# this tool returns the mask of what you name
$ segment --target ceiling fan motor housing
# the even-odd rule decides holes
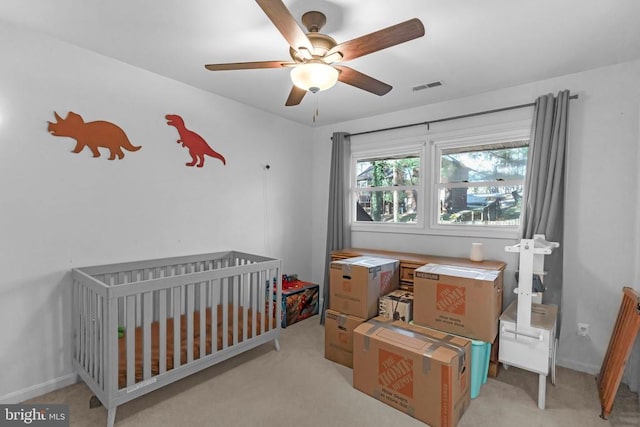
[[[313,46],[314,48],[312,52],[310,52],[314,59],[320,59],[325,56],[328,51],[337,45],[337,43],[333,38],[329,36],[324,34],[312,32],[307,34],[307,37]],[[294,61],[299,62],[304,62],[304,57],[297,51],[290,47],[290,55]]]

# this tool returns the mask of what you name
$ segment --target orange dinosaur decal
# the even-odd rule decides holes
[[[219,159],[222,163],[226,165],[226,160],[222,155],[213,150],[201,136],[194,132],[186,128],[183,119],[178,115],[169,114],[165,116],[168,125],[173,126],[177,129],[180,139],[177,140],[177,143],[182,143],[182,146],[187,148],[192,159],[193,160],[185,165],[190,166],[203,167],[205,158],[204,156],[207,155]]]
[[[80,115],[70,111],[64,120],[54,111],[56,122],[48,122],[48,132],[55,136],[68,137],[75,139],[77,143],[72,152],[76,153],[80,153],[85,147],[89,147],[94,157],[100,157],[99,147],[110,149],[110,155],[109,160],[113,160],[117,157],[121,160],[124,156],[122,148],[132,152],[139,150],[142,146],[133,146],[125,133],[121,128],[114,124],[106,121],[101,121],[85,122]]]

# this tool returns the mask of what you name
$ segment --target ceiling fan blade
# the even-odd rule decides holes
[[[205,65],[205,68],[211,71],[236,70],[249,69],[279,68],[289,67],[297,65],[296,63],[289,61],[258,61],[256,62],[243,62],[233,63],[213,64],[209,64]]]
[[[340,71],[338,78],[339,81],[369,92],[381,96],[389,92],[392,88],[392,86],[371,77],[346,66],[333,66]]]
[[[276,27],[281,33],[292,48],[297,51],[303,48],[312,53],[314,49],[312,44],[297,23],[295,19],[281,0],[255,0]]]
[[[285,106],[292,106],[300,104],[307,91],[303,89],[296,87],[298,86],[293,85],[287,100],[285,104]]]
[[[326,56],[339,52],[343,55],[342,61],[346,61],[360,57],[392,46],[424,36],[425,30],[421,20],[414,18],[409,20],[383,29],[339,44],[328,51]]]

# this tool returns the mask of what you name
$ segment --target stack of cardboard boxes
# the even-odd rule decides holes
[[[353,368],[353,332],[357,326],[378,315],[379,298],[398,288],[399,284],[399,261],[392,259],[361,256],[332,262],[330,266],[330,304],[325,316],[325,358]]]
[[[330,309],[326,312],[325,333],[325,357],[353,368],[353,387],[432,426],[455,426],[471,402],[472,340],[480,340],[490,343],[496,338],[501,305],[502,285],[500,271],[430,264],[415,270],[413,300],[398,294],[407,292],[398,290],[397,271],[398,264],[387,259],[360,257],[332,262],[330,278]],[[375,272],[383,272],[383,265],[394,282],[388,284],[375,280]],[[408,324],[411,315],[400,309],[400,301],[413,308],[413,322]]]

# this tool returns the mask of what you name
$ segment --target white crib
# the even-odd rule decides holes
[[[117,406],[217,363],[272,340],[279,351],[279,343],[281,308],[281,260],[233,251],[72,269],[73,286],[72,319],[74,351],[73,362],[76,371],[107,410],[107,427],[114,426]],[[275,304],[270,301],[273,294],[277,297]]]

